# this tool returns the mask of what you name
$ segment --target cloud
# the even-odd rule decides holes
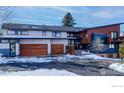
[[[94,11],[96,12],[91,13],[91,15],[96,17],[103,18],[114,18],[124,15],[124,14],[123,10],[119,9],[115,8],[117,9],[113,8],[108,8],[110,9],[106,8],[108,9],[105,8],[105,9]]]
[[[83,7],[79,7],[73,6],[75,7],[71,6],[73,7],[68,7],[56,6],[52,7],[54,6],[50,7],[46,7],[46,8],[52,9],[63,12],[70,12],[76,14],[80,14],[89,12],[89,8],[82,6]]]

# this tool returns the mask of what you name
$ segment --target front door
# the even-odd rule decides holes
[[[16,55],[16,40],[10,40],[10,57],[15,57]]]

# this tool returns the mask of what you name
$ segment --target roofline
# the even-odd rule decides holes
[[[122,22],[120,23],[111,24],[100,26],[94,27],[90,27],[83,30],[81,31],[92,29],[98,28],[107,27],[111,26],[124,24],[124,22]]]
[[[22,25],[35,26],[41,26],[46,27],[44,26],[48,27],[47,26],[53,27],[51,26],[60,27],[71,28],[75,28],[83,30],[88,28],[78,27],[69,27],[56,25],[43,25],[33,24],[29,24],[15,23],[3,23],[2,25],[2,29],[4,29],[3,25],[7,24],[8,26],[9,24],[16,25]],[[64,32],[79,32],[81,30],[75,31],[70,31],[60,30],[58,31]],[[32,29],[28,28],[25,28],[25,30],[35,30],[31,28]],[[17,29],[17,28],[6,28],[9,29]],[[53,31],[53,30],[42,30],[45,31]],[[37,31],[42,31],[39,29],[37,29]],[[19,30],[23,28],[18,28],[18,31]],[[57,31],[59,30],[55,30],[54,31]]]
[[[121,24],[124,24],[124,22],[116,23],[115,24],[102,25],[103,26],[89,27],[89,28],[85,28],[78,31],[64,31],[64,30],[59,30],[63,32],[82,32],[82,31],[85,31],[90,29],[95,29],[95,28],[109,27],[109,26],[114,26],[114,25],[121,25]],[[52,25],[33,25],[33,24],[21,24],[21,23],[4,23],[2,24],[3,25],[3,24],[17,24],[17,25],[20,24],[20,25],[29,25],[29,26],[52,26]],[[81,28],[81,27],[74,27],[74,28]],[[56,26],[56,27],[61,27],[61,26]],[[54,27],[55,25],[53,25]],[[49,31],[51,31],[50,29]],[[69,27],[66,27],[69,28]],[[83,27],[82,27],[83,28]],[[48,31],[48,30],[47,30]]]

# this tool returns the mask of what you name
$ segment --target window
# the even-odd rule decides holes
[[[52,35],[54,37],[61,37],[61,32],[53,32]]]
[[[21,31],[18,31],[18,35],[21,35]]]
[[[73,37],[75,35],[72,33],[67,33],[68,38],[69,37]]]
[[[1,43],[8,43],[10,41],[3,39],[2,38]]]
[[[15,35],[15,31],[8,31],[8,35]]]
[[[21,35],[28,35],[28,31],[21,31]]]
[[[86,32],[84,35],[84,38],[88,38],[88,34]]]
[[[46,31],[42,31],[42,36],[46,36]]]
[[[67,33],[67,37],[71,36],[69,35],[71,34]]]
[[[71,43],[71,41],[69,39],[68,42],[69,46]]]
[[[74,40],[71,40],[71,44],[74,45]]]
[[[109,44],[109,48],[114,48],[114,44]]]
[[[117,37],[117,32],[111,32],[111,37],[112,39],[116,39]]]

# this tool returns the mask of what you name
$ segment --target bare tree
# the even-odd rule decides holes
[[[2,28],[2,24],[7,21],[9,17],[12,13],[15,8],[16,7],[6,6],[0,6],[0,36],[1,36],[3,32],[1,28]]]
[[[104,40],[102,40],[99,38],[98,38],[92,42],[90,50],[91,48],[92,51],[96,51],[97,53],[98,56],[99,51],[104,51],[108,49],[107,45],[104,44]]]

